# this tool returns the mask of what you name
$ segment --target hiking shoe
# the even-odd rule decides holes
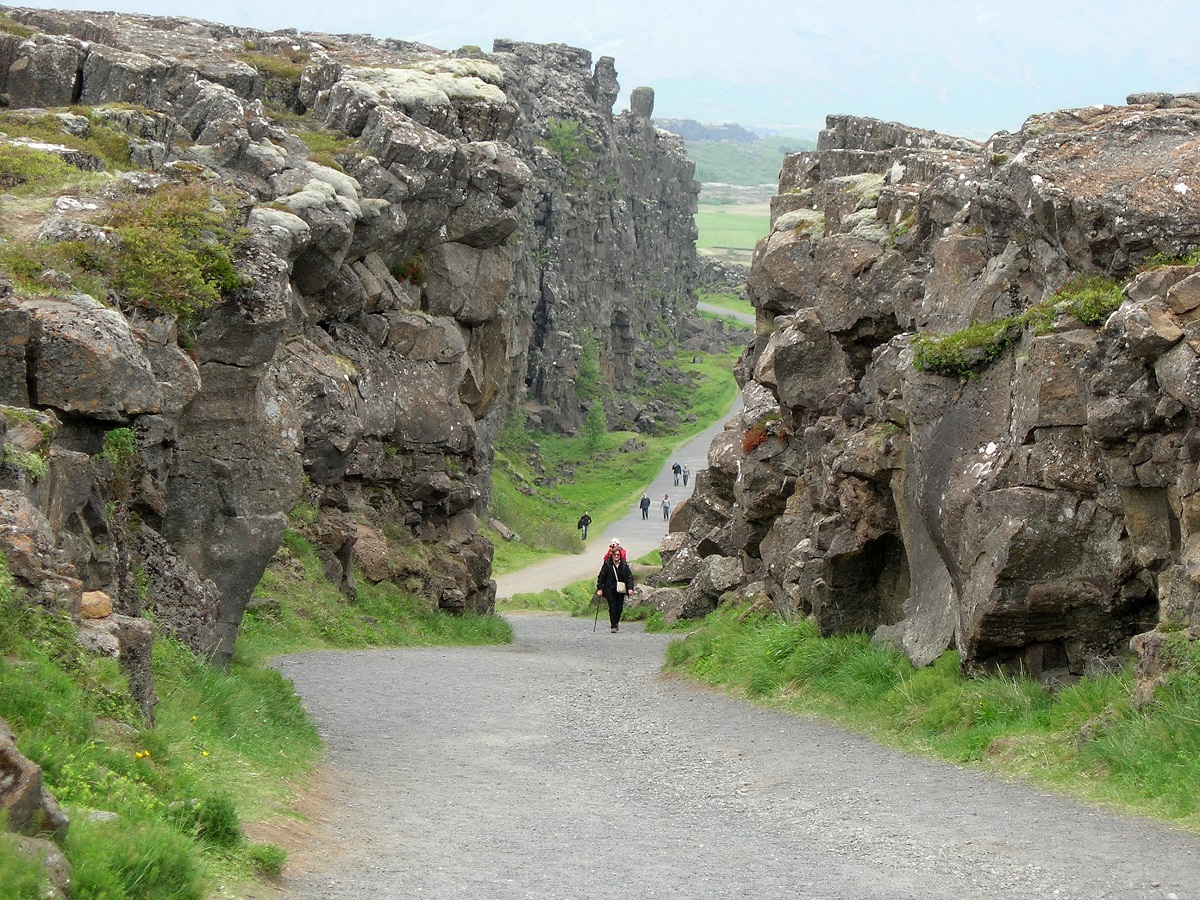
[[[612,626],[614,627],[611,627],[611,632],[613,633],[617,633],[620,629],[616,626]]]

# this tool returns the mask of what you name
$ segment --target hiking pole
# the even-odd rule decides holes
[[[593,597],[593,601],[596,606],[596,614],[595,618],[593,631],[596,632],[598,624],[598,619],[600,608],[600,603],[597,598]]]

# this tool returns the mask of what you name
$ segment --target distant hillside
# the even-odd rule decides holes
[[[728,123],[716,125],[706,124],[690,119],[667,119],[655,119],[654,124],[658,127],[678,135],[687,142],[698,141],[724,141],[750,144],[758,140],[759,135],[734,123]]]
[[[696,166],[696,180],[705,183],[716,183],[736,185],[776,185],[784,155],[789,152],[815,149],[815,142],[783,136],[768,136],[749,143],[684,139],[687,153]]]

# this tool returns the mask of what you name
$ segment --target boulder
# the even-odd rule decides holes
[[[7,830],[35,836],[49,834],[60,842],[65,839],[70,820],[43,785],[40,767],[22,755],[16,746],[14,735],[4,720],[0,717],[0,811],[4,812]]]

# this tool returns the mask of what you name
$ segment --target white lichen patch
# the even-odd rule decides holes
[[[877,211],[872,208],[859,210],[843,218],[843,227],[852,234],[862,239],[878,244],[885,245],[890,242],[891,236],[890,230],[877,220]]]
[[[829,181],[857,197],[859,210],[868,206],[874,206],[877,202],[885,182],[885,175],[876,173],[864,173],[856,175],[842,176],[830,179]]]
[[[459,78],[473,77],[498,87],[504,87],[504,76],[502,70],[495,64],[481,59],[453,57],[447,57],[422,61],[413,65],[412,67],[431,74],[449,74]]]
[[[780,232],[791,230],[818,234],[824,231],[824,216],[823,212],[811,209],[798,209],[780,215],[776,220],[773,227],[773,231]]]
[[[348,81],[357,88],[381,101],[389,100],[403,107],[431,107],[451,105],[452,101],[461,101],[503,104],[507,98],[499,87],[476,75],[460,75],[446,71],[430,72],[415,68],[357,68],[350,71]],[[473,63],[480,62],[473,60],[461,60]]]

